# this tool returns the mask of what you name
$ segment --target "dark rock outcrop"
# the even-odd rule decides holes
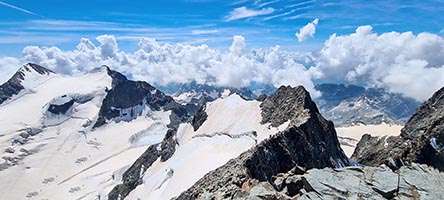
[[[344,154],[339,145],[332,122],[325,120],[319,113],[316,106],[311,99],[308,92],[301,86],[296,88],[288,87],[279,87],[277,92],[265,100],[261,106],[262,110],[263,123],[270,123],[274,126],[278,126],[290,119],[290,127],[283,131],[262,142],[253,148],[206,175],[198,181],[189,189],[180,195],[177,199],[204,199],[217,197],[225,199],[240,198],[246,198],[250,194],[244,190],[249,184],[251,180],[257,180],[261,182],[272,182],[275,175],[286,172],[298,165],[307,169],[316,168],[348,166],[352,164]]]
[[[374,166],[382,164],[399,168],[398,164],[407,164],[413,162],[430,165],[440,170],[444,170],[444,153],[442,147],[444,143],[444,87],[438,91],[427,101],[422,105],[408,121],[405,126],[401,131],[401,135],[397,136],[378,138],[364,135],[358,144],[352,158],[361,164]]]
[[[192,123],[192,125],[194,129],[194,131],[197,131],[200,126],[205,122],[208,116],[205,110],[206,110],[206,104],[205,104],[201,106],[199,110],[198,110],[193,118]]]
[[[293,88],[289,86],[281,86],[274,94],[267,98],[266,97],[265,101],[260,105],[262,112],[261,111],[262,119],[261,123],[271,123],[272,126],[276,127],[288,121],[295,125],[304,121],[305,121],[308,116],[316,116],[316,118],[322,118],[322,122],[328,123],[319,113],[318,109],[316,105],[312,100],[308,92],[301,86],[296,87],[298,88]]]
[[[68,110],[74,103],[74,99],[71,99],[71,100],[65,103],[60,105],[54,104],[50,104],[48,108],[48,111],[54,114],[65,114]]]
[[[156,111],[163,109],[166,111],[171,110],[175,113],[174,117],[178,117],[178,119],[171,119],[175,121],[182,121],[183,118],[188,118],[190,113],[192,113],[195,108],[194,106],[183,106],[175,102],[172,97],[166,95],[149,84],[145,82],[120,79],[119,83],[109,90],[104,100],[100,110],[98,119],[94,127],[96,128],[105,124],[107,120],[111,120],[118,117],[123,118],[120,120],[131,120],[141,115],[145,106],[148,106],[151,110]]]
[[[125,197],[140,184],[142,183],[143,174],[146,170],[148,168],[160,157],[160,153],[157,149],[159,144],[155,144],[157,145],[152,145],[135,161],[127,171],[125,171],[122,177],[122,183],[116,186],[112,189],[108,195],[108,199],[113,200],[117,200],[122,199]]]
[[[25,80],[26,73],[36,73],[43,76],[49,75],[55,73],[50,70],[36,64],[30,63],[23,65],[7,82],[6,82],[0,86],[0,104],[1,104],[12,97],[13,96],[18,94],[21,90],[25,89],[23,85],[21,84],[23,80]]]

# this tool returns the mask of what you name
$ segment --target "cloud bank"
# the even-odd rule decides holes
[[[300,28],[299,32],[295,34],[295,35],[300,43],[301,42],[313,37],[316,31],[316,27],[319,21],[320,20],[316,18],[311,22],[310,22],[306,25],[304,27]]]
[[[170,83],[184,83],[192,81],[220,86],[239,87],[249,86],[252,82],[271,84],[277,87],[281,85],[303,85],[316,97],[321,95],[314,88],[310,73],[302,63],[309,62],[311,58],[309,53],[303,53],[282,51],[279,46],[272,47],[268,49],[255,49],[247,52],[244,36],[234,36],[233,41],[227,52],[211,48],[206,45],[195,46],[179,43],[175,44],[161,43],[152,38],[143,38],[138,42],[139,49],[131,53],[119,50],[118,42],[113,35],[101,35],[96,38],[97,45],[89,39],[85,38],[81,39],[75,50],[71,51],[63,51],[57,47],[46,47],[28,46],[23,49],[23,57],[19,59],[15,58],[4,58],[0,60],[0,68],[16,69],[22,63],[31,62],[39,64],[61,74],[74,75],[80,75],[102,65],[106,65],[129,76],[134,79],[146,81],[155,85],[166,85]]]
[[[429,33],[420,33],[416,35],[411,32],[389,32],[380,34],[374,33],[371,26],[361,26],[356,29],[354,33],[343,35],[332,34],[320,50],[313,52],[295,52],[285,51],[276,46],[265,49],[247,49],[245,38],[241,36],[234,36],[232,44],[226,51],[211,48],[206,45],[199,45],[160,43],[152,38],[144,38],[140,39],[137,50],[133,52],[120,51],[117,39],[111,35],[100,35],[93,41],[83,37],[73,51],[63,51],[57,47],[43,47],[31,46],[25,47],[21,58],[4,57],[0,59],[0,82],[6,81],[21,64],[28,62],[37,63],[61,74],[74,75],[82,74],[104,64],[127,75],[132,79],[146,81],[155,85],[166,85],[170,83],[185,83],[191,81],[219,86],[242,87],[255,83],[271,84],[277,87],[281,85],[304,85],[315,98],[321,94],[314,89],[314,82],[345,82],[381,88],[423,101],[430,97],[435,91],[444,86],[444,37]]]
[[[444,86],[444,38],[435,34],[427,33],[420,33],[416,35],[411,32],[388,32],[379,35],[373,32],[371,26],[361,26],[356,29],[355,33],[341,36],[334,34],[324,43],[324,47],[316,54],[317,66],[311,69],[316,78],[334,81],[345,81],[357,83],[363,83],[371,87],[382,87],[394,92],[403,94],[421,101],[425,100],[431,96],[435,91]]]

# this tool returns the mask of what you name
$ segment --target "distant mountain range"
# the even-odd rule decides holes
[[[399,94],[388,92],[383,89],[367,88],[355,85],[335,84],[327,84],[317,84],[315,88],[321,92],[322,96],[313,100],[318,104],[320,111],[327,119],[331,120],[338,126],[347,126],[355,124],[378,124],[382,123],[395,124],[403,124],[412,114],[419,107],[420,103],[411,98],[405,97]],[[165,91],[173,97],[178,102],[184,104],[190,103],[200,106],[207,102],[212,101],[222,96],[224,92],[235,93],[248,100],[255,99],[262,95],[272,95],[277,89],[271,85],[263,84],[254,84],[250,87],[236,88],[228,88],[203,84],[199,84],[194,82],[183,84],[175,84],[168,87],[161,87],[160,90]]]

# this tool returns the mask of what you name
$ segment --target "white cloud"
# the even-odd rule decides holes
[[[182,83],[193,81],[221,86],[238,87],[248,86],[253,82],[271,84],[277,87],[283,84],[292,86],[303,85],[316,97],[320,95],[314,88],[311,78],[311,74],[301,63],[310,58],[310,54],[282,51],[278,46],[267,49],[257,49],[247,52],[245,38],[239,35],[233,37],[233,41],[228,51],[223,51],[203,45],[196,46],[178,43],[174,44],[166,43],[160,43],[151,38],[141,38],[138,44],[139,49],[132,53],[125,52],[118,49],[118,42],[113,35],[103,35],[95,38],[100,44],[96,45],[90,40],[85,38],[81,39],[75,50],[71,51],[63,51],[56,47],[44,47],[28,46],[23,49],[23,57],[11,63],[15,66],[28,62],[37,63],[58,73],[72,75],[80,75],[104,64],[127,75],[132,79],[146,81],[155,85],[164,85],[175,82]],[[0,68],[4,67],[0,59]]]
[[[379,34],[373,32],[371,26],[361,26],[356,29],[355,33],[344,35],[333,34],[324,44],[322,49],[313,53],[290,52],[281,50],[279,46],[262,49],[248,50],[244,36],[234,36],[231,46],[226,51],[212,48],[206,45],[192,45],[180,43],[161,43],[151,38],[140,38],[137,51],[131,52],[124,52],[117,47],[119,42],[113,35],[104,35],[96,38],[95,44],[90,39],[82,38],[76,48],[71,51],[64,51],[56,47],[45,47],[29,46],[23,49],[23,58],[0,57],[0,81],[5,81],[22,63],[33,62],[49,68],[57,73],[73,75],[80,75],[104,64],[127,75],[132,79],[146,81],[155,85],[165,85],[173,82],[184,83],[194,80],[198,82],[223,86],[240,87],[247,86],[253,82],[271,84],[275,86],[286,85],[304,85],[315,97],[320,95],[314,88],[313,83],[314,79],[326,82],[342,82],[357,83],[371,87],[381,87],[422,101],[431,96],[433,92],[444,86],[444,37],[429,33],[420,33],[416,35],[410,32],[390,32]]]
[[[218,33],[219,31],[215,29],[211,30],[192,30],[192,34],[194,35],[198,35],[213,34]]]
[[[240,56],[242,55],[244,50],[246,46],[245,42],[245,38],[242,36],[238,35],[233,37],[233,42],[229,50],[234,55]]]
[[[266,15],[273,13],[275,11],[274,9],[270,7],[266,8],[263,8],[259,10],[248,9],[247,7],[243,6],[241,7],[235,8],[234,10],[229,13],[229,15],[225,17],[225,20],[228,21],[232,21],[240,19],[253,17],[257,16]]]
[[[320,20],[316,18],[311,22],[310,22],[306,25],[304,27],[300,28],[299,32],[295,34],[299,42],[305,41],[306,40],[311,37],[311,39],[314,35],[316,31],[316,25],[317,25],[319,21]]]
[[[382,87],[394,92],[398,92],[421,101],[425,100],[432,95],[435,91],[444,86],[444,38],[435,34],[425,33],[420,33],[416,36],[411,32],[397,33],[399,32],[388,32],[379,35],[373,32],[371,26],[361,26],[356,29],[355,33],[348,35],[339,36],[334,34],[324,43],[324,47],[320,50],[317,56],[317,67],[310,70],[314,76],[320,79],[335,81],[345,81],[363,83],[371,87]]]

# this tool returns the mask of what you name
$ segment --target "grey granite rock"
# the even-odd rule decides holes
[[[401,132],[401,136],[383,137],[381,138],[364,135],[358,144],[351,158],[361,164],[375,166],[383,164],[390,166],[394,169],[398,168],[402,165],[413,162],[427,164],[440,170],[444,170],[444,156],[442,151],[442,147],[444,143],[444,87],[438,91],[417,110],[414,115],[410,118]]]

